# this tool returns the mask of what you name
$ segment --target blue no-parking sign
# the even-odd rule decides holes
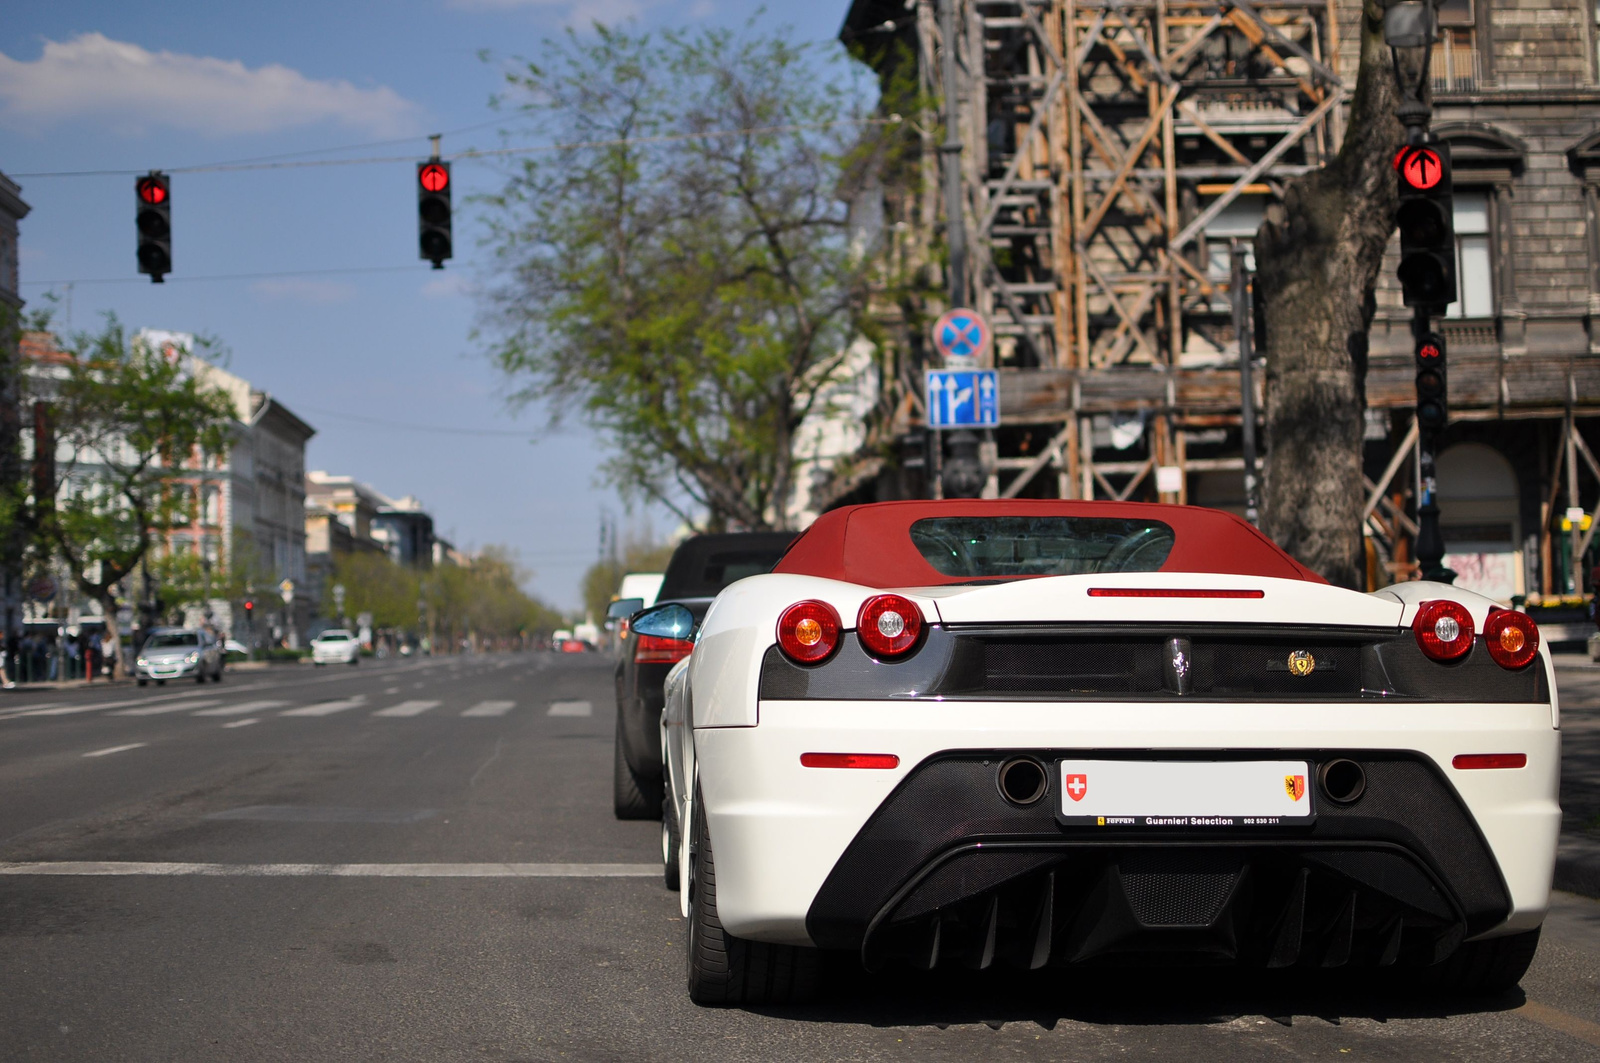
[[[933,325],[931,335],[934,347],[943,358],[961,364],[971,364],[971,360],[981,357],[989,348],[992,341],[992,335],[989,325],[982,315],[973,310],[965,308],[955,308],[944,313]]]
[[[926,380],[927,426],[931,428],[970,427],[996,427],[1000,424],[998,374],[996,370],[928,370]]]

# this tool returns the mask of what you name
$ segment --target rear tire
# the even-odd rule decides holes
[[[694,802],[687,945],[688,961],[687,983],[690,1000],[703,1006],[791,1004],[807,1002],[817,994],[822,955],[817,949],[744,940],[725,932],[717,912],[715,864],[699,792]]]
[[[1441,990],[1466,996],[1484,996],[1500,994],[1516,986],[1533,961],[1540,940],[1540,929],[1479,941],[1465,943],[1433,971],[1433,983]]]
[[[661,813],[663,796],[659,782],[653,785],[639,778],[628,763],[622,744],[619,720],[619,731],[614,740],[614,814],[618,820],[648,820],[657,819]]]

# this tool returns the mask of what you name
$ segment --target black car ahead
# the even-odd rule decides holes
[[[658,721],[664,704],[664,680],[670,668],[690,651],[688,641],[635,636],[623,639],[615,679],[618,713],[614,762],[614,809],[618,819],[658,819],[662,811],[662,762]],[[686,540],[676,549],[666,569],[655,606],[678,603],[690,608],[697,624],[719,592],[737,580],[770,571],[794,539],[795,532],[754,532],[699,535]]]

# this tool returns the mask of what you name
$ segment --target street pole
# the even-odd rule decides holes
[[[1250,289],[1246,277],[1244,249],[1237,238],[1231,244],[1233,323],[1239,351],[1241,396],[1241,441],[1243,453],[1246,518],[1253,525],[1259,525],[1259,490],[1257,468],[1256,417],[1253,382],[1253,308]]]
[[[942,44],[942,77],[944,96],[945,139],[940,149],[945,194],[950,302],[951,308],[967,306],[966,273],[966,246],[960,170],[963,147],[959,124],[956,48],[956,8],[958,0],[940,0],[938,17]]]

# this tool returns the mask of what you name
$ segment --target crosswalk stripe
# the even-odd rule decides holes
[[[197,708],[220,704],[222,699],[218,698],[208,699],[119,710],[109,713],[109,715],[126,716],[149,716],[186,711]]]
[[[551,703],[548,712],[548,716],[561,717],[590,717],[592,713],[592,705],[589,700],[573,701],[559,701]]]
[[[358,695],[351,698],[335,701],[330,701],[289,710],[279,715],[290,717],[312,717],[325,716],[355,708],[365,704],[366,700],[365,695]]]
[[[413,717],[426,712],[442,703],[436,700],[408,700],[374,713],[373,716],[388,717]]]
[[[240,728],[256,724],[260,722],[259,718],[248,718],[246,719],[238,720],[223,724],[222,726],[229,729]]]
[[[281,700],[260,700],[245,702],[196,712],[195,716],[213,717],[240,715],[246,715],[253,712],[282,707],[289,703]]]
[[[145,747],[148,743],[140,742],[136,742],[84,753],[82,756],[86,758],[93,757],[99,757],[130,750]]]
[[[487,700],[478,703],[462,713],[462,717],[494,717],[503,716],[515,706],[516,702],[509,700]]]

